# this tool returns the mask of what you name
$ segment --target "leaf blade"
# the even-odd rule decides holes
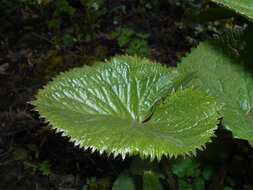
[[[154,172],[150,171],[145,171],[143,177],[143,190],[163,190],[163,188],[159,180],[159,178]]]
[[[186,72],[196,72],[198,79],[193,79],[192,84],[205,90],[210,90],[210,93],[217,98],[217,100],[225,104],[221,112],[224,117],[223,124],[227,129],[231,130],[236,138],[240,138],[248,140],[251,145],[253,144],[253,119],[251,111],[253,107],[253,87],[252,68],[246,66],[250,60],[245,60],[241,52],[245,52],[245,49],[241,50],[234,46],[233,49],[240,54],[236,57],[226,52],[231,47],[228,39],[222,46],[214,41],[203,42],[186,57],[182,61],[179,65],[179,70]],[[240,41],[242,45],[244,41]],[[221,48],[227,50],[223,51]]]
[[[116,180],[113,185],[112,190],[136,190],[133,178],[129,175],[125,174],[121,174]]]
[[[142,158],[160,159],[164,155],[174,156],[195,153],[196,148],[202,148],[213,134],[216,127],[218,115],[216,111],[219,107],[214,99],[210,97],[207,93],[196,90],[177,90],[182,85],[186,84],[185,78],[189,77],[188,74],[183,74],[173,69],[168,69],[160,65],[148,62],[142,59],[131,57],[119,57],[106,63],[99,63],[92,67],[85,67],[73,70],[62,74],[38,93],[37,98],[33,103],[37,108],[42,116],[46,118],[58,131],[64,132],[64,135],[70,136],[72,141],[77,145],[93,151],[106,152],[115,156],[121,155],[124,159],[126,155],[135,155],[139,154]],[[154,107],[151,119],[143,123],[145,116],[150,114],[150,108]],[[184,123],[178,128],[184,132],[181,133],[176,131],[177,122],[181,122],[183,119]],[[166,99],[168,112],[164,111],[161,103]],[[188,108],[181,113],[181,107]],[[192,127],[189,125],[193,125],[193,132],[187,129]],[[190,114],[192,117],[185,117],[184,114]],[[194,110],[196,111],[195,115],[190,113]],[[176,107],[170,110],[169,106]],[[203,107],[201,104],[208,103]],[[180,117],[176,116],[175,111]],[[172,91],[176,88],[176,92]]]
[[[242,15],[248,19],[252,22],[253,22],[253,1],[249,0],[211,0],[214,2],[224,6]]]

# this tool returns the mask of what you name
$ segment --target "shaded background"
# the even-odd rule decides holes
[[[26,189],[45,190],[64,190],[91,189],[106,190],[111,188],[113,182],[120,172],[129,166],[131,158],[125,160],[109,158],[78,149],[65,138],[51,130],[49,125],[42,120],[29,104],[38,90],[60,72],[114,56],[123,54],[143,56],[170,66],[174,66],[194,47],[200,42],[234,27],[244,26],[248,22],[229,11],[204,0],[91,0],[22,0],[1,0],[0,7],[0,147],[0,190]],[[174,160],[172,171],[166,171],[170,177],[162,181],[163,185],[169,189],[211,189],[215,190],[224,189],[228,190],[233,189],[253,190],[253,180],[250,176],[253,165],[253,152],[246,141],[232,139],[231,133],[220,128],[217,132],[217,138],[207,145],[207,149],[193,158]]]

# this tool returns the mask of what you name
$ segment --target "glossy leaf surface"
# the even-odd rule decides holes
[[[213,1],[230,9],[231,9],[247,18],[251,21],[253,22],[253,1],[251,0],[211,0]]]
[[[219,107],[214,99],[204,92],[190,89],[184,90],[180,90],[180,86],[186,84],[189,79],[189,75],[180,73],[176,70],[166,68],[159,64],[135,57],[122,56],[114,58],[104,63],[99,63],[91,67],[86,66],[81,68],[74,69],[58,76],[43,89],[38,92],[37,99],[33,103],[37,108],[41,115],[47,119],[58,131],[62,131],[65,135],[70,136],[76,145],[95,151],[111,153],[115,156],[120,155],[124,158],[127,155],[140,155],[142,158],[161,159],[162,155],[171,156],[182,155],[195,152],[197,148],[201,148],[208,141],[210,136],[213,136],[213,131],[216,127],[218,115],[216,111]]]
[[[185,58],[182,61],[179,65],[179,69],[182,71],[195,72],[197,76],[192,82],[192,84],[206,90],[209,89],[211,94],[217,98],[224,106],[221,112],[224,117],[223,122],[224,126],[232,131],[235,137],[245,139],[249,141],[252,146],[253,142],[253,115],[252,111],[253,105],[253,67],[247,64],[253,64],[249,62],[249,57],[245,60],[241,59],[245,56],[240,54],[247,52],[248,49],[240,50],[238,45],[235,45],[236,39],[232,40],[228,37],[227,39],[222,38],[218,39],[219,43],[223,43],[223,46],[219,46],[218,43],[205,42],[200,44],[196,49],[193,49],[191,53]],[[230,48],[238,56],[232,56],[232,54],[227,53]],[[239,44],[245,46],[244,41],[239,41]]]

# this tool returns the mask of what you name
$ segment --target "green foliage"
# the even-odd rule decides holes
[[[135,187],[134,179],[129,175],[124,173],[120,175],[116,180],[113,185],[112,190],[136,190],[136,185]]]
[[[233,10],[238,13],[242,15],[251,21],[253,21],[253,1],[251,0],[211,0],[226,7]]]
[[[130,55],[134,55],[143,56],[147,54],[149,50],[149,47],[147,39],[148,39],[149,35],[147,34],[142,33],[138,33],[133,30],[129,28],[120,28],[120,27],[116,29],[110,34],[112,38],[117,40],[119,47],[124,48],[125,48],[125,53]]]
[[[177,176],[178,180],[178,189],[181,190],[186,190],[190,189],[195,190],[200,190],[205,189],[205,184],[210,181],[212,176],[213,176],[214,172],[212,168],[206,167],[201,166],[199,161],[195,158],[180,158],[173,161],[172,166],[172,171],[175,176]]]
[[[101,178],[99,179],[95,177],[91,177],[91,178],[86,179],[86,183],[82,186],[82,190],[108,190],[111,185],[111,183],[110,179],[106,177],[107,178]]]
[[[193,188],[190,183],[189,185],[185,180],[179,179],[178,182],[178,189],[181,190],[193,190]]]
[[[102,4],[104,0],[80,0],[81,4],[85,7],[86,7],[90,9],[98,10],[99,8]]]
[[[97,184],[96,178],[94,177],[90,178],[89,177],[86,181],[86,183],[82,188],[82,190],[84,190],[95,189]]]
[[[80,33],[80,29],[78,28],[70,27],[65,29],[62,35],[57,35],[52,38],[52,42],[54,43],[56,49],[58,50],[70,48],[73,48],[76,43],[81,42],[85,37],[84,35]]]
[[[97,34],[96,29],[101,26],[99,24],[99,19],[104,13],[105,15],[105,10],[100,8],[104,0],[80,0],[81,7],[77,7],[73,6],[69,0],[56,0],[52,2],[54,10],[51,18],[48,22],[48,28],[53,31],[62,29],[63,30],[60,34],[53,36],[52,42],[54,43],[57,49],[61,49],[72,48],[77,44],[86,41],[94,40],[97,38]],[[73,21],[76,19],[81,20],[83,24],[77,24]],[[82,31],[85,25],[85,32]]]
[[[53,1],[54,11],[51,18],[48,22],[48,26],[49,30],[57,30],[61,29],[63,25],[68,23],[68,28],[65,27],[65,28],[61,34],[55,35],[52,37],[52,41],[56,48],[56,49],[60,50],[62,49],[71,48],[77,43],[81,41],[84,37],[84,35],[80,33],[80,26],[77,25],[73,23],[72,22],[73,17],[74,17],[77,10],[75,7],[71,6],[68,0],[57,0]]]
[[[174,156],[195,153],[196,148],[201,149],[214,133],[219,115],[216,112],[221,108],[212,97],[205,92],[199,90],[187,89],[179,89],[188,82],[191,74],[180,73],[174,69],[168,69],[159,64],[150,62],[150,61],[136,57],[121,56],[123,57],[116,57],[104,63],[100,62],[91,67],[87,66],[69,71],[60,75],[47,85],[44,89],[39,91],[36,101],[31,102],[36,106],[42,117],[45,117],[57,130],[70,137],[73,142],[81,147],[102,153],[106,152],[115,156],[121,155],[123,158],[127,155],[139,155],[143,158],[157,159],[160,160],[163,155],[168,156]]]
[[[145,171],[143,177],[143,190],[163,190],[163,188],[159,180],[159,176],[155,173],[151,171]]]
[[[181,178],[187,177],[196,177],[200,175],[199,162],[198,163],[195,159],[189,158],[184,159],[180,158],[182,159],[177,159],[177,160],[173,162],[172,171],[175,175]]]
[[[233,188],[227,186],[225,187],[224,188],[223,190],[233,190]]]
[[[76,11],[76,9],[74,7],[70,6],[68,1],[66,0],[56,0],[54,1],[55,5],[55,10],[53,14],[53,18],[49,21],[48,26],[50,28],[59,28],[63,21],[62,18],[62,16],[73,16]]]
[[[162,190],[163,188],[162,184],[160,183],[160,179],[165,179],[164,175],[162,173],[159,168],[159,165],[157,161],[150,162],[150,160],[146,160],[146,159],[143,160],[138,157],[134,157],[132,161],[132,163],[130,169],[125,171],[116,179],[114,183],[113,188],[121,190],[126,189],[140,189],[140,188],[144,190]]]
[[[31,144],[26,147],[28,148],[16,148],[12,155],[13,159],[18,162],[22,163],[23,165],[26,169],[30,169],[34,171],[38,171],[45,175],[49,175],[51,172],[51,168],[50,170],[51,165],[50,161],[46,160],[41,162],[37,161],[34,161],[34,159],[32,155],[35,155],[35,158],[38,158],[39,151],[37,146],[33,144]]]
[[[42,3],[43,0],[24,0],[21,2],[28,4],[38,4]]]
[[[252,93],[253,87],[252,68],[250,65],[250,56],[245,59],[243,51],[244,52],[250,51],[246,49],[247,45],[245,41],[236,41],[240,40],[240,36],[233,32],[225,36],[213,41],[214,42],[202,42],[197,48],[192,50],[191,54],[182,60],[182,64],[178,64],[181,71],[195,72],[197,77],[191,82],[195,86],[206,90],[210,90],[210,93],[216,97],[224,106],[221,112],[224,117],[223,124],[227,129],[231,130],[236,138],[240,138],[248,140],[251,145],[253,144],[253,117],[252,113],[253,103],[253,97]]]
[[[160,172],[159,166],[157,161],[150,162],[150,160],[145,159],[141,159],[138,157],[134,157],[131,163],[130,170],[132,175],[138,175],[143,176],[145,171],[152,171],[158,173]]]

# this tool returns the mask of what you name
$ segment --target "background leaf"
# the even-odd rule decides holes
[[[145,171],[143,177],[143,190],[163,190],[163,188],[160,182],[159,183],[159,178],[154,172],[150,171]]]
[[[199,167],[200,165],[195,159],[191,158],[179,158],[173,162],[172,171],[175,175],[181,178],[186,177],[198,177],[200,175],[200,171]]]
[[[179,69],[182,71],[195,72],[198,77],[192,81],[192,84],[203,89],[210,90],[211,94],[217,97],[218,100],[225,105],[221,113],[224,117],[223,123],[226,128],[231,130],[235,137],[248,140],[253,145],[253,117],[252,113],[253,101],[253,80],[252,59],[244,55],[248,55],[248,40],[244,40],[248,31],[242,36],[232,32],[224,35],[216,40],[202,43],[187,56],[182,61],[179,65]]]
[[[116,180],[113,185],[112,190],[136,190],[133,178],[130,176],[126,174],[121,174]]]
[[[226,7],[233,10],[238,13],[242,15],[251,21],[253,21],[253,1],[251,0],[211,0]]]

